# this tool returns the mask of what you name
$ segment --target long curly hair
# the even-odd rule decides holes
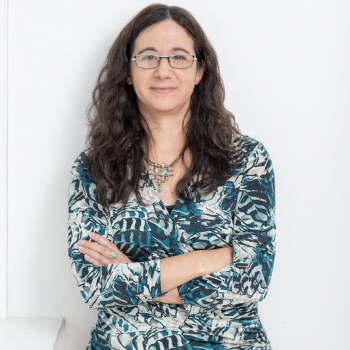
[[[192,192],[200,189],[208,194],[230,177],[232,169],[240,160],[240,151],[233,146],[232,140],[238,135],[242,135],[232,113],[224,107],[225,92],[219,69],[216,53],[200,25],[188,11],[179,7],[160,4],[152,4],[141,11],[123,28],[111,47],[104,64],[99,74],[97,82],[92,94],[92,101],[87,111],[89,131],[86,138],[86,162],[88,171],[96,185],[96,198],[105,208],[116,202],[126,203],[131,193],[134,192],[139,204],[144,205],[139,190],[139,184],[144,166],[144,155],[143,144],[148,145],[150,134],[149,129],[145,129],[141,120],[146,120],[139,111],[136,94],[132,85],[127,85],[126,80],[130,70],[130,60],[135,40],[144,29],[165,20],[173,20],[187,31],[193,40],[195,53],[198,58],[197,69],[205,61],[205,71],[199,84],[195,86],[190,103],[190,118],[184,130],[186,140],[183,149],[190,152],[192,161],[186,173],[176,185],[176,195],[183,200],[189,199],[186,187],[191,184]]]

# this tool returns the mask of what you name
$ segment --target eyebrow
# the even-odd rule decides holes
[[[141,54],[146,51],[158,52],[156,51],[158,50],[154,47],[147,47],[143,49],[138,52],[137,55]],[[181,47],[173,47],[172,50],[172,52],[177,51],[182,51],[188,54],[190,54],[190,52],[185,49]]]

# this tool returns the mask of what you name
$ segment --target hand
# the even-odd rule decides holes
[[[164,296],[158,298],[157,302],[158,301],[162,303],[171,304],[183,304],[183,302],[180,298],[177,288],[174,288],[166,293]]]
[[[123,253],[111,242],[107,239],[95,233],[91,232],[89,235],[94,242],[84,240],[78,241],[79,251],[85,254],[84,259],[92,263],[96,266],[99,267],[111,264],[120,263],[128,263],[133,262]],[[111,259],[107,256],[113,251],[117,252],[117,256],[115,259]]]

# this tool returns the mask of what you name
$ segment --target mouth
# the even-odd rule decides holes
[[[171,87],[151,87],[151,90],[155,92],[164,93],[166,93],[174,91],[177,88]]]

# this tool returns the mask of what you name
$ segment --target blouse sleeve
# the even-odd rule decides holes
[[[192,280],[180,286],[178,290],[185,307],[191,313],[198,313],[206,309],[225,308],[241,303],[260,302],[266,297],[274,265],[275,251],[275,236],[276,232],[275,217],[275,181],[273,165],[268,153],[263,144],[259,142],[249,157],[242,175],[242,180],[237,195],[237,200],[232,214],[233,218],[233,224],[232,246],[233,262],[219,271]]]
[[[68,253],[72,270],[82,297],[90,308],[112,308],[144,303],[165,294],[161,292],[160,258],[143,262],[111,264],[107,266],[97,267],[84,259],[84,255],[78,249],[77,243],[82,239],[89,240],[88,232],[92,231],[112,241],[113,237],[108,210],[98,203],[95,196],[96,185],[91,181],[82,168],[78,166],[73,168],[69,186],[68,217]]]

